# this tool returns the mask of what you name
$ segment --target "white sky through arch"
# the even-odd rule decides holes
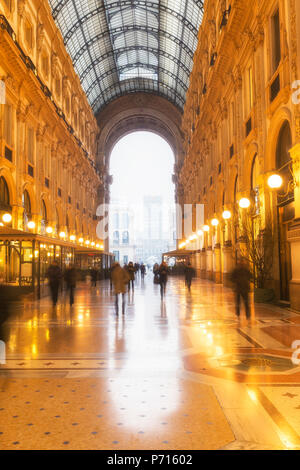
[[[172,176],[174,172],[174,155],[172,150],[168,143],[161,137],[151,132],[136,132],[123,137],[115,146],[112,152],[110,162],[110,173],[113,177],[113,183],[111,187],[111,200],[121,200],[127,203],[138,203],[142,202],[144,196],[161,196],[165,203],[169,203],[174,204],[175,198],[175,187],[172,181]]]

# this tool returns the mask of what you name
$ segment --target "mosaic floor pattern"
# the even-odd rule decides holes
[[[0,449],[168,449],[180,450],[203,449],[300,449],[300,366],[292,363],[292,342],[297,339],[299,319],[297,313],[271,305],[252,306],[252,318],[248,321],[243,317],[239,320],[235,317],[233,295],[230,290],[204,280],[195,280],[191,293],[186,291],[184,281],[180,279],[170,279],[165,299],[161,302],[158,288],[149,275],[143,284],[138,278],[135,291],[128,296],[125,316],[115,317],[114,299],[106,282],[101,283],[96,289],[84,284],[78,288],[74,307],[70,308],[66,298],[62,297],[56,310],[52,309],[48,298],[17,307],[5,328],[7,363],[0,366]]]

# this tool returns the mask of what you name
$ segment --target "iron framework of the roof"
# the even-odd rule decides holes
[[[189,82],[189,77],[193,64],[193,56],[197,46],[199,28],[203,15],[203,0],[53,0],[49,0],[53,16],[62,33],[66,47],[73,61],[74,67],[80,78],[84,90],[95,113],[99,112],[104,106],[117,97],[133,92],[151,92],[165,97],[182,110],[184,105]]]

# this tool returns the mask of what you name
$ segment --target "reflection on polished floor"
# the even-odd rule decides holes
[[[125,316],[115,317],[114,301],[107,283],[100,283],[97,289],[83,284],[78,290],[75,305],[71,310],[65,298],[54,312],[48,298],[15,308],[15,314],[7,324],[7,362],[0,367],[0,448],[5,449],[240,449],[300,449],[300,368],[292,363],[292,342],[300,338],[300,316],[289,310],[269,305],[254,306],[251,321],[242,318],[239,322],[234,315],[233,295],[230,290],[207,281],[195,280],[191,294],[186,290],[183,279],[170,279],[165,300],[161,302],[158,286],[154,285],[150,274],[143,283],[138,279],[134,294],[130,294]]]

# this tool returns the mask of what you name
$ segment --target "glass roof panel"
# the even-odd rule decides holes
[[[99,112],[110,101],[125,94],[139,91],[156,93],[167,98],[182,110],[184,105],[189,82],[189,77],[193,64],[193,56],[197,46],[199,28],[203,15],[203,0],[69,0],[48,0],[55,20],[63,35],[66,47],[73,61],[74,67],[78,74],[89,101],[95,113]]]

